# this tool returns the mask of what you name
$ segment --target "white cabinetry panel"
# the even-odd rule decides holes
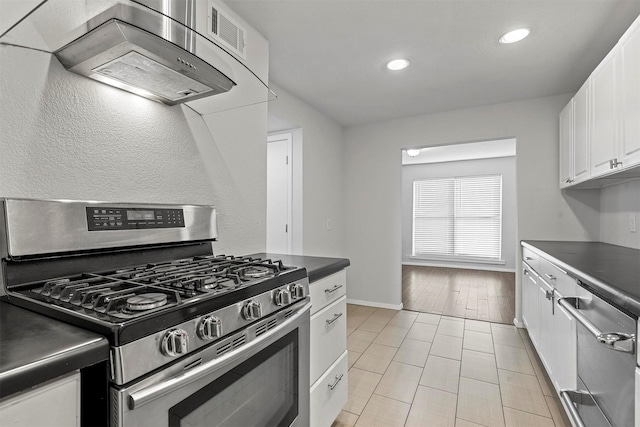
[[[573,148],[572,152],[573,180],[573,184],[577,184],[590,178],[590,162],[589,121],[589,111],[588,107],[589,97],[589,85],[587,81],[579,90],[574,97],[573,102],[573,122],[574,126],[573,133]]]
[[[630,28],[621,40],[620,89],[622,130],[620,156],[624,168],[640,164],[640,18]]]
[[[560,129],[559,142],[560,146],[559,159],[560,170],[559,171],[559,183],[560,189],[570,185],[573,181],[573,167],[572,163],[574,138],[574,102],[572,99],[560,113],[559,118]]]
[[[15,427],[32,427],[37,426],[58,427],[67,427],[80,426],[80,373],[76,371],[71,374],[54,380],[43,385],[7,398],[0,403],[0,424]]]
[[[348,355],[345,350],[340,357],[311,388],[311,403],[310,410],[311,420],[310,427],[323,427],[330,426],[337,417],[348,398],[348,379],[347,375],[348,367]]]
[[[590,79],[591,104],[591,147],[590,152],[591,176],[594,177],[608,173],[612,170],[617,158],[617,142],[618,135],[616,82],[618,51],[614,48],[594,71]]]
[[[310,329],[311,329],[310,374],[310,383],[313,384],[324,372],[346,349],[346,297],[344,297],[327,307],[312,317]]]
[[[337,300],[346,294],[346,270],[342,270],[339,272],[311,283],[310,286],[310,295],[312,304],[311,315],[312,315],[330,303]]]

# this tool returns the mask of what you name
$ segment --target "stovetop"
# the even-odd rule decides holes
[[[90,272],[22,284],[13,288],[8,297],[12,302],[73,323],[106,335],[115,346],[150,334],[176,323],[246,299],[296,280],[306,277],[306,270],[283,265],[281,261],[246,257],[204,255],[164,262],[157,262],[104,271]]]

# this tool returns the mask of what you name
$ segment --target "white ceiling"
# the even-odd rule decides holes
[[[271,81],[345,126],[571,92],[575,92],[640,12],[640,0],[252,0],[226,0],[227,4],[269,40]],[[532,27],[532,34],[522,42],[511,45],[501,45],[496,41],[503,32],[519,26]],[[392,72],[385,70],[385,62],[396,57],[410,58],[412,65],[404,71]]]

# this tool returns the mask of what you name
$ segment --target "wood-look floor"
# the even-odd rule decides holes
[[[515,316],[515,273],[435,267],[403,265],[402,288],[403,308],[414,311],[501,323],[512,324]]]
[[[348,401],[332,427],[494,427],[570,427],[570,423],[525,330],[517,330],[514,326],[431,314],[347,305]]]

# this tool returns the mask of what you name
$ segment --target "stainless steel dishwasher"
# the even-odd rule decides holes
[[[576,427],[623,427],[634,426],[635,413],[634,408],[634,373],[636,365],[636,319],[624,313],[582,287],[578,287],[577,297],[561,298],[558,303],[570,312],[577,322],[577,374],[578,379],[577,390],[562,390],[561,395],[563,402]]]

